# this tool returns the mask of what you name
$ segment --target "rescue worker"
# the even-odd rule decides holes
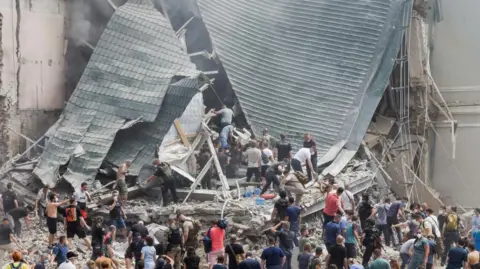
[[[184,216],[178,209],[177,211],[177,220],[181,226],[181,227],[183,231],[183,241],[185,245],[186,248],[190,247],[194,247],[196,249],[198,246],[198,232],[200,231],[201,227],[199,222],[192,219],[192,218]]]
[[[156,170],[154,175],[150,176],[147,180],[147,182],[154,179],[154,178],[161,179],[163,183],[162,190],[163,203],[166,205],[168,204],[167,196],[166,195],[169,190],[171,194],[173,199],[173,203],[177,203],[176,183],[173,175],[172,170],[169,164],[165,162],[161,162],[159,159],[155,159],[153,164],[156,166]]]
[[[168,241],[167,250],[167,256],[171,257],[174,261],[174,269],[180,269],[183,248],[184,246],[183,234],[181,228],[176,224],[174,216],[171,216],[168,221],[168,225],[169,227],[167,241]]]

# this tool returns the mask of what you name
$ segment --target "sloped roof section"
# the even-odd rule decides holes
[[[285,133],[295,147],[299,148],[306,132],[312,133],[317,143],[319,158],[329,156],[329,161],[345,149],[356,151],[365,133],[372,116],[387,84],[401,43],[403,14],[408,11],[412,1],[398,0],[322,0],[308,1],[286,0],[264,0],[260,1],[244,0],[198,0],[198,4],[216,50],[232,84],[244,113],[255,134],[259,135],[265,126],[273,136]]]
[[[126,121],[141,119],[143,125],[154,125],[159,116],[165,96],[172,83],[188,85],[183,88],[175,86],[170,91],[191,91],[190,86],[198,86],[191,81],[197,81],[200,75],[183,50],[168,20],[150,4],[141,4],[127,3],[116,11],[106,27],[74,92],[56,125],[56,130],[49,130],[50,139],[35,171],[44,184],[54,185],[57,181],[58,167],[69,162],[67,170],[64,176],[74,187],[85,181],[93,180],[99,167],[109,151],[117,133]],[[167,106],[162,113],[179,114],[176,110],[172,113]],[[171,119],[166,116],[165,125]],[[157,138],[161,141],[161,135],[156,135]],[[182,82],[185,77],[187,82]],[[185,100],[179,100],[183,104]]]

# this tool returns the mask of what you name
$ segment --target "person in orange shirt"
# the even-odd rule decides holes
[[[225,255],[224,250],[225,249],[224,244],[225,230],[219,227],[220,221],[221,220],[214,222],[213,222],[211,227],[209,230],[210,237],[212,242],[212,246],[211,250],[208,254],[208,258],[209,268],[212,268],[216,263],[218,257],[220,256],[224,256]]]

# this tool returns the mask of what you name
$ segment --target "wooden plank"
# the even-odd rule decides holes
[[[171,169],[174,171],[191,181],[192,183],[195,182],[196,179],[191,176],[190,174],[176,166],[173,166],[172,164]]]
[[[211,138],[208,138],[207,141],[209,148],[213,158],[214,164],[221,182],[222,182],[222,186],[224,197],[227,197],[227,191],[231,189],[230,188],[227,180],[225,176],[222,171],[215,148],[213,144],[213,142]]]
[[[178,119],[177,118],[174,122],[175,127],[182,141],[185,146],[190,147],[190,144],[184,132]]]

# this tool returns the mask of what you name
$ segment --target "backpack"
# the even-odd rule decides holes
[[[237,266],[238,265],[243,261],[243,257],[242,254],[236,254],[232,247],[231,243],[230,245],[228,245],[229,248],[232,254],[235,258],[235,262]]]
[[[261,159],[264,164],[268,164],[269,162],[269,157],[265,154],[263,150],[261,152]]]
[[[10,264],[10,269],[18,269],[22,267],[23,263],[21,262],[19,262],[17,266],[14,266],[14,263],[10,263],[9,266]]]
[[[459,219],[457,215],[452,213],[447,215],[445,226],[446,224],[446,231],[457,231],[458,229]]]
[[[192,220],[193,225],[193,229],[192,229],[189,231],[187,241],[197,241],[197,237],[199,230],[200,232],[201,226],[201,225],[199,221],[197,220]]]
[[[294,174],[295,176],[302,185],[304,185],[309,182],[308,176],[303,173],[299,171],[294,171]]]
[[[212,241],[210,235],[211,228],[210,230],[210,227],[203,239],[204,251],[206,253],[207,253],[211,252],[212,248]]]
[[[228,225],[228,221],[225,219],[221,219],[219,223],[218,227],[222,229],[226,229]]]
[[[321,262],[320,258],[313,256],[309,262],[308,269],[316,269],[316,264],[321,264]]]
[[[75,207],[67,207],[65,210],[65,217],[68,223],[69,222],[76,222],[78,218],[77,217],[77,208]]]
[[[181,245],[182,241],[182,233],[180,232],[180,228],[176,227],[174,228],[170,227],[170,233],[168,237],[168,243],[173,246],[176,246]]]

